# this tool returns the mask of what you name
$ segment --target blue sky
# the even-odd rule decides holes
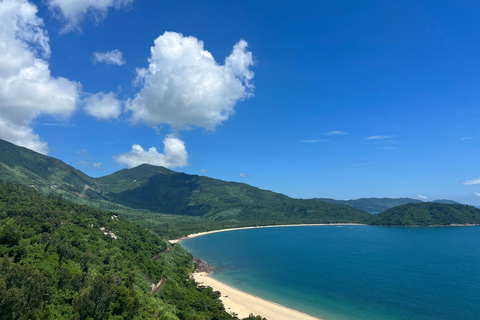
[[[4,43],[0,59],[0,138],[26,146],[60,159],[92,176],[100,176],[144,162],[164,165],[179,171],[246,183],[299,198],[324,197],[351,199],[362,197],[409,197],[430,200],[445,198],[480,205],[480,40],[480,4],[474,1],[155,1],[129,0],[76,1],[56,0],[36,1],[4,0],[0,4],[0,43]]]

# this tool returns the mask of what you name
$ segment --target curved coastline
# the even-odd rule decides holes
[[[278,225],[255,226],[246,227],[230,228],[195,233],[177,239],[167,240],[172,244],[177,243],[183,240],[214,233],[230,231],[249,229],[265,228],[284,227],[289,227],[312,226],[336,226],[361,225],[365,225],[367,224],[351,223],[335,223],[331,224],[300,224]]]
[[[249,314],[260,315],[270,320],[321,320],[321,319],[287,307],[265,299],[255,296],[230,286],[211,277],[205,272],[198,272],[191,275],[197,284],[211,287],[215,291],[221,292],[220,299],[224,305],[226,310],[231,313],[237,314],[239,318],[244,318],[249,316]],[[333,224],[304,224],[282,225],[255,226],[249,227],[223,229],[204,232],[196,233],[178,239],[168,240],[173,244],[188,239],[214,233],[238,230],[262,228],[285,227],[316,226],[339,226],[364,225],[353,223],[337,223]]]

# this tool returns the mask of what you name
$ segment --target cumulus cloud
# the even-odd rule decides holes
[[[330,131],[325,134],[327,135],[346,135],[349,134],[343,131]]]
[[[159,153],[155,147],[151,147],[148,151],[143,149],[140,145],[136,144],[133,145],[131,151],[114,157],[114,160],[118,163],[126,165],[128,168],[132,168],[142,164],[148,164],[166,167],[169,168],[183,167],[188,165],[188,154],[186,150],[184,142],[171,134],[164,139],[164,153]]]
[[[374,136],[370,136],[365,139],[368,140],[374,140],[391,139],[392,137],[393,136],[385,135],[372,135]]]
[[[25,0],[5,0],[0,2],[0,138],[42,153],[48,153],[48,146],[33,130],[31,126],[34,119],[41,115],[51,115],[61,117],[69,117],[76,107],[80,85],[65,78],[59,77],[52,77],[47,60],[50,55],[49,36],[43,28],[43,20],[37,17],[37,7]]]
[[[420,199],[426,199],[429,197],[422,195],[418,195],[417,197]]]
[[[114,49],[116,50],[105,52],[95,52],[92,56],[92,60],[94,64],[102,63],[116,65],[120,66],[126,63],[126,61],[123,57],[123,53],[117,49]]]
[[[467,185],[473,185],[480,184],[480,178],[475,178],[477,179],[469,180],[462,182],[462,184]]]
[[[151,48],[151,55],[148,68],[137,69],[137,76],[136,83],[142,87],[134,98],[128,101],[126,107],[131,113],[131,119],[133,123],[144,123],[150,126],[161,124],[168,124],[175,130],[183,130],[195,127],[211,130],[229,118],[234,112],[234,106],[240,100],[253,96],[253,88],[252,80],[254,75],[250,68],[253,64],[253,58],[251,52],[247,51],[247,42],[242,40],[237,43],[223,65],[217,63],[211,53],[205,50],[203,42],[194,37],[185,37],[181,34],[173,32],[165,32],[162,36],[158,37]]]
[[[85,99],[85,111],[90,115],[100,120],[118,119],[122,111],[121,107],[122,103],[115,96],[112,92],[106,94],[100,91],[99,93],[92,95],[88,98]]]
[[[129,7],[134,0],[47,0],[48,8],[57,15],[57,17],[64,21],[66,24],[63,29],[63,32],[70,32],[76,30],[81,30],[80,25],[86,16],[88,15],[97,23],[101,22],[107,15],[109,9],[112,8],[119,9],[123,7]]]
[[[239,172],[238,175],[243,178],[248,177],[248,175],[242,172]]]
[[[480,197],[480,193],[476,192],[473,194]]]

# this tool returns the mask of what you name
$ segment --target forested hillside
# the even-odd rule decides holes
[[[348,205],[356,208],[363,211],[371,213],[378,213],[397,206],[409,203],[422,203],[423,201],[417,199],[405,198],[363,198],[351,200],[338,200],[326,198],[314,198],[317,200],[324,202],[335,204],[339,204]]]
[[[445,204],[439,203],[428,202],[417,204],[407,204],[395,207],[378,214],[371,217],[368,224],[372,225],[395,226],[445,226],[459,224],[480,224],[480,209],[471,206],[455,204]]]
[[[31,186],[46,194],[58,194],[73,202],[108,210],[114,210],[152,230],[171,236],[185,235],[193,232],[219,228],[276,224],[365,222],[370,215],[350,206],[331,204],[314,200],[293,199],[287,196],[240,183],[224,181],[207,177],[176,172],[162,167],[143,164],[133,169],[124,169],[104,177],[92,178],[58,160],[12,144],[0,139],[0,179]]]
[[[193,269],[192,256],[177,245],[172,246],[158,236],[114,214],[65,201],[59,196],[45,198],[31,188],[1,182],[0,187],[0,319],[205,319],[234,319],[233,315],[228,314],[211,289],[196,286],[189,276]],[[156,285],[163,284],[154,295],[150,284]]]

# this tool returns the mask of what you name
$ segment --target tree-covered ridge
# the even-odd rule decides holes
[[[188,274],[193,271],[192,256],[177,245],[167,251],[169,244],[158,236],[114,214],[67,202],[58,196],[45,198],[30,188],[9,183],[0,183],[0,319],[201,319],[234,319],[218,300],[218,296],[209,288],[197,287]],[[157,284],[163,279],[167,279],[156,295],[151,294],[150,283]],[[154,260],[150,259],[162,251],[166,252]]]
[[[92,178],[58,160],[0,140],[0,179],[34,187],[44,193],[56,193],[71,201],[107,210],[114,210],[152,230],[171,236],[186,235],[193,232],[221,228],[277,224],[360,222],[366,221],[370,215],[350,206],[336,205],[313,200],[293,199],[287,196],[240,183],[222,181],[202,176],[179,173],[159,166],[142,165],[135,168],[122,170],[101,178]]]
[[[342,204],[351,206],[363,211],[372,213],[372,212],[376,213],[384,211],[393,207],[405,204],[412,203],[422,203],[423,201],[417,199],[407,198],[362,198],[350,200],[338,200],[326,198],[314,198],[317,200],[329,203],[336,204]]]
[[[460,224],[480,224],[480,209],[471,206],[455,204],[447,204],[428,202],[416,204],[407,204],[395,207],[387,210],[371,217],[368,224],[372,225],[395,226],[444,226]]]

